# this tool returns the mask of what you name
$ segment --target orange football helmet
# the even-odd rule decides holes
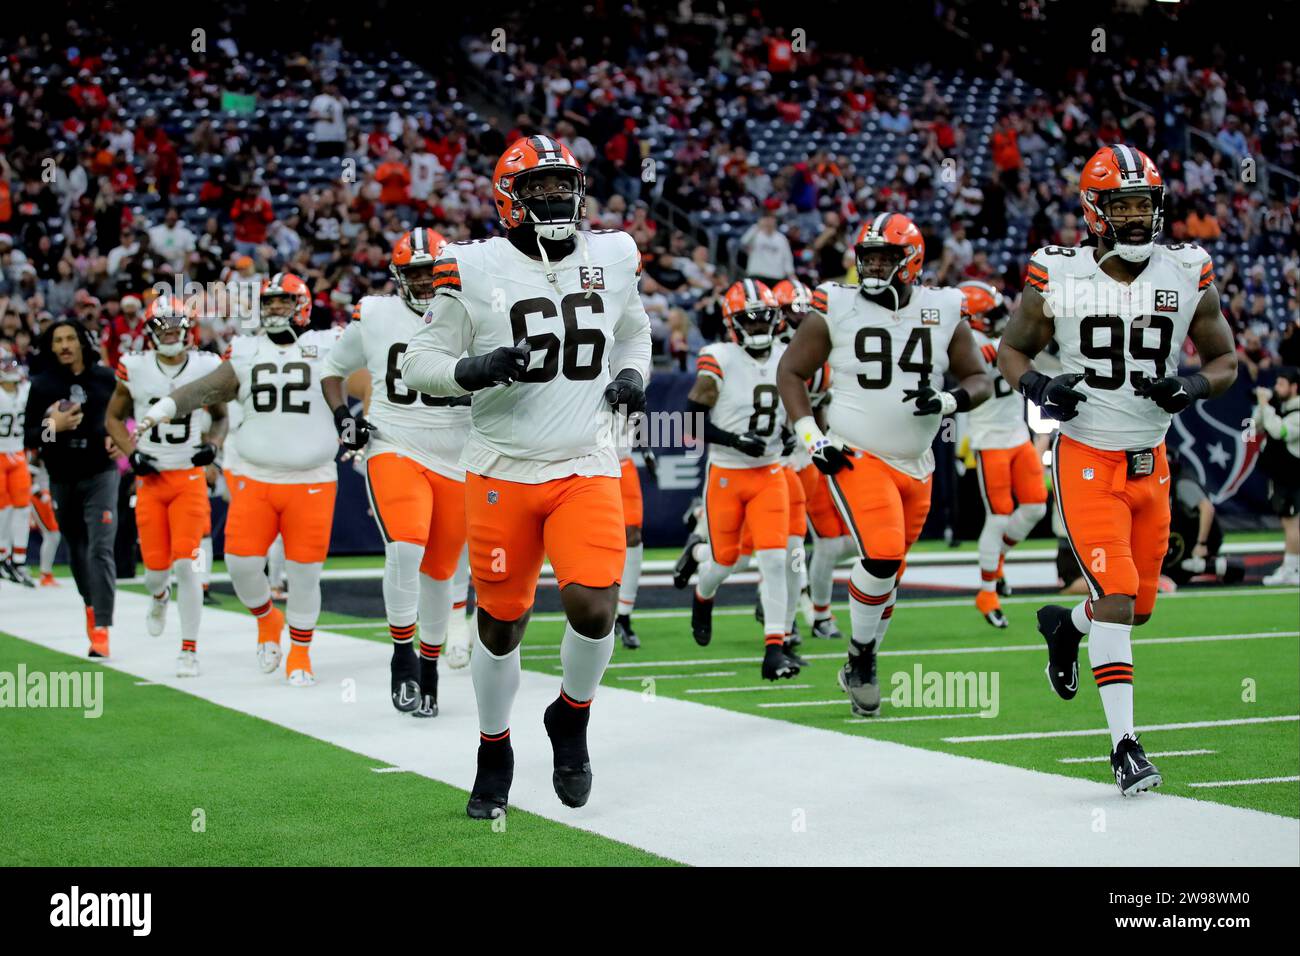
[[[573,236],[584,211],[585,199],[585,176],[577,160],[566,146],[549,136],[535,135],[518,139],[508,147],[496,163],[493,176],[493,197],[503,226],[508,230],[527,224],[535,225],[538,237],[554,240],[563,240]],[[526,182],[537,175],[555,172],[570,180],[570,187],[525,196],[521,190]]]
[[[1001,292],[988,283],[977,280],[967,280],[959,283],[958,288],[963,294],[962,315],[974,329],[991,336],[998,334],[1008,317]]]
[[[776,329],[780,322],[780,307],[771,289],[759,280],[745,279],[733,284],[726,292],[721,301],[724,323],[733,342],[748,350],[763,351],[771,347]]]
[[[176,356],[188,347],[193,327],[189,312],[184,302],[178,297],[171,295],[160,295],[151,300],[145,311],[145,330],[156,351],[165,356]],[[180,334],[175,342],[169,343],[163,341],[164,335],[171,330],[179,330]]]
[[[259,310],[261,327],[268,332],[305,329],[309,325],[312,304],[310,292],[305,282],[291,273],[281,272],[264,279],[259,292]],[[292,304],[287,311],[268,311],[268,304],[281,302],[286,300]]]
[[[438,232],[430,228],[418,228],[402,235],[393,247],[389,269],[395,280],[399,295],[410,308],[422,315],[432,303],[434,297],[433,266],[448,241]]]
[[[1108,243],[1121,258],[1131,262],[1141,262],[1149,258],[1156,238],[1162,230],[1164,191],[1163,180],[1153,161],[1140,150],[1130,146],[1117,144],[1100,148],[1088,161],[1080,177],[1080,196],[1086,224],[1091,233]],[[1121,196],[1149,197],[1152,205],[1149,224],[1140,242],[1121,242],[1119,228],[1127,230],[1134,228],[1130,215],[1118,228],[1108,212],[1108,203]]]
[[[920,277],[924,261],[924,239],[919,229],[911,219],[901,213],[883,213],[862,224],[854,243],[860,285],[866,293],[880,293],[897,277],[904,286],[914,284]],[[897,263],[887,276],[868,276],[863,267],[863,257],[869,250],[895,247],[900,251]]]

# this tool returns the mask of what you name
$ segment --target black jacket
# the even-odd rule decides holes
[[[47,469],[52,482],[69,482],[84,479],[115,467],[105,447],[107,433],[105,425],[107,406],[115,387],[116,377],[106,366],[97,363],[87,367],[80,375],[74,376],[65,368],[61,367],[39,374],[32,379],[25,416],[25,446],[36,451]],[[81,399],[82,421],[76,429],[55,434],[51,442],[45,442],[43,422],[50,406],[61,400],[73,398],[75,389],[85,396]]]

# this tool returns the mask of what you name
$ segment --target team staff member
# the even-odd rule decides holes
[[[114,542],[117,526],[118,471],[110,456],[105,424],[107,405],[116,383],[113,372],[99,363],[99,354],[93,339],[81,325],[67,320],[54,323],[38,339],[39,348],[25,414],[25,446],[38,452],[47,470],[60,529],[68,545],[70,566],[79,592],[86,605],[86,622],[92,659],[109,657],[108,629],[112,624],[115,594]]]

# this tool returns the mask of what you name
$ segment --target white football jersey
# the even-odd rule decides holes
[[[826,293],[826,319],[831,341],[830,364],[834,378],[834,393],[826,414],[828,430],[852,447],[864,450],[914,478],[923,479],[934,471],[932,444],[943,418],[939,415],[917,416],[915,402],[904,398],[904,393],[927,383],[940,390],[948,363],[949,344],[961,318],[963,296],[959,290],[913,287],[907,304],[897,311],[866,300],[857,287],[828,282],[817,288]]]
[[[154,403],[168,396],[178,388],[204,377],[221,364],[221,359],[208,351],[188,350],[180,365],[167,365],[159,361],[158,352],[150,350],[121,355],[116,375],[129,392],[133,403],[133,416],[138,422]],[[160,471],[185,470],[195,467],[191,461],[211,420],[205,410],[201,409],[188,415],[154,427],[139,436],[136,449],[154,459],[154,466]]]
[[[458,464],[469,433],[470,411],[468,404],[452,404],[454,399],[428,395],[408,388],[401,379],[400,360],[412,335],[423,325],[422,316],[415,313],[396,295],[362,297],[357,308],[357,318],[347,326],[327,358],[324,374],[346,377],[364,366],[371,373],[372,389],[367,418],[378,430],[367,446],[367,457],[384,452],[400,452],[447,478],[464,481],[464,469]]]
[[[241,467],[239,474],[257,481],[280,484],[330,482],[338,480],[335,458],[340,447],[332,416],[320,386],[327,354],[339,337],[340,329],[306,331],[290,344],[278,345],[265,335],[238,337],[231,346],[229,360],[239,380],[238,402],[242,405],[242,418],[234,442]]]
[[[227,403],[227,434],[222,447],[221,468],[233,474],[242,474],[243,462],[238,453],[236,437],[243,420],[243,407],[239,400]]]
[[[1042,292],[1053,319],[1063,373],[1085,373],[1078,387],[1087,397],[1072,420],[1060,424],[1061,433],[1096,448],[1106,450],[1133,450],[1154,447],[1162,442],[1173,417],[1151,401],[1135,394],[1134,382],[1139,376],[1160,377],[1177,374],[1179,356],[1198,302],[1215,277],[1210,257],[1201,247],[1187,242],[1164,246],[1156,245],[1143,272],[1129,285],[1115,281],[1098,267],[1092,247],[1046,247],[1036,251],[1029,264],[1029,283]]]
[[[13,453],[21,453],[24,448],[25,411],[31,383],[24,381],[17,383],[17,389],[12,393],[0,386],[0,454]]]
[[[708,345],[701,349],[697,366],[699,374],[713,378],[718,384],[719,398],[709,413],[710,421],[719,428],[737,434],[751,432],[765,439],[766,448],[763,456],[751,457],[734,448],[709,443],[709,463],[730,468],[748,468],[768,466],[782,461],[782,444],[781,429],[787,420],[776,383],[776,369],[786,345],[776,341],[766,357],[756,358],[735,342],[722,342]]]
[[[520,381],[474,392],[470,433],[459,463],[470,472],[525,483],[538,483],[575,475],[619,475],[614,415],[602,395],[617,372],[632,367],[647,381],[651,348],[649,322],[639,296],[640,253],[630,235],[619,231],[578,232],[576,249],[569,256],[551,263],[550,277],[543,263],[520,252],[504,237],[450,243],[435,266],[436,295],[452,297],[464,308],[440,313],[437,302],[410,343],[403,364],[409,382],[413,365],[480,355],[526,340],[531,350],[528,368]],[[464,393],[452,383],[444,394]]]
[[[1000,339],[993,339],[973,328],[972,333],[981,354],[981,360],[993,381],[993,396],[985,402],[966,413],[972,448],[978,450],[1007,449],[1016,447],[1031,439],[1026,420],[1025,399],[1018,391],[1012,390],[1000,373],[996,364],[996,352]]]

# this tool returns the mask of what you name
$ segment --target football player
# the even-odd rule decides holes
[[[1037,616],[1049,650],[1048,677],[1061,698],[1072,699],[1078,690],[1077,645],[1087,632],[1089,658],[1110,729],[1112,769],[1121,792],[1128,795],[1159,785],[1162,777],[1146,756],[1134,732],[1131,627],[1145,623],[1152,614],[1170,527],[1169,473],[1163,441],[1173,415],[1197,401],[1224,393],[1236,379],[1237,363],[1232,332],[1221,312],[1210,256],[1194,243],[1159,245],[1164,197],[1162,176],[1147,155],[1125,144],[1103,147],[1088,160],[1080,179],[1081,204],[1095,246],[1041,248],[1032,255],[1020,307],[1002,335],[997,365],[1008,383],[1061,425],[1053,444],[1052,470],[1058,514],[1089,586],[1090,597],[1072,610],[1049,604]],[[1063,372],[1052,378],[1035,369],[1032,359],[1055,337]],[[1195,374],[1177,376],[1178,357],[1189,334],[1203,364]]]
[[[140,433],[190,414],[198,408],[218,402],[240,402],[243,418],[235,438],[242,469],[232,496],[226,524],[225,559],[237,597],[258,620],[257,659],[264,673],[273,673],[281,662],[280,633],[287,617],[292,645],[285,663],[289,684],[305,688],[315,683],[309,650],[321,605],[320,578],[329,543],[336,492],[338,441],[331,413],[319,385],[328,351],[337,340],[339,330],[310,331],[311,296],[303,280],[286,272],[263,279],[259,296],[261,334],[236,337],[225,360],[206,376],[175,391],[152,406],[139,426]],[[284,536],[289,590],[286,613],[273,606],[265,567],[267,552],[278,533]]]
[[[190,348],[192,323],[183,302],[169,295],[153,299],[146,312],[146,332],[152,350],[122,353],[116,372],[118,381],[107,408],[106,431],[129,461],[135,474],[136,522],[145,572],[145,585],[152,599],[146,615],[147,632],[155,638],[163,633],[169,601],[171,575],[175,574],[182,640],[177,672],[180,677],[197,677],[199,672],[197,641],[203,597],[200,571],[206,562],[201,542],[211,517],[204,468],[215,460],[225,436],[226,418],[225,405],[217,400],[206,406],[207,416],[200,415],[202,408],[140,431],[134,441],[127,427],[128,418],[144,419],[148,409],[180,387],[205,377],[222,363],[216,355]],[[209,433],[203,435],[200,418],[210,420]]]
[[[958,285],[964,297],[963,314],[971,328],[980,353],[993,380],[993,397],[967,415],[971,441],[977,462],[977,474],[986,514],[978,545],[982,587],[976,595],[976,607],[992,627],[1007,628],[1007,622],[998,595],[1010,593],[1004,579],[1004,554],[1026,537],[1046,514],[1046,488],[1039,452],[1033,444],[1026,421],[1024,397],[1011,389],[996,368],[997,342],[1008,315],[1000,291],[987,283],[972,279]]]
[[[400,370],[407,386],[437,397],[473,395],[470,434],[460,461],[466,472],[466,511],[471,569],[478,605],[478,632],[471,663],[481,733],[477,774],[467,809],[470,817],[489,818],[505,812],[513,771],[509,716],[520,679],[519,646],[530,614],[544,554],[554,569],[567,622],[561,646],[562,689],[543,717],[554,751],[553,787],[563,804],[582,807],[589,798],[592,778],[586,739],[590,704],[612,654],[619,582],[626,548],[616,437],[616,416],[642,411],[651,353],[649,322],[639,297],[640,254],[632,237],[617,230],[577,231],[584,211],[585,175],[567,147],[546,135],[534,135],[513,142],[498,160],[493,175],[493,197],[506,235],[449,244],[434,268],[435,301],[401,359]]]
[[[437,716],[438,662],[447,634],[452,605],[451,586],[465,543],[464,469],[458,464],[469,430],[469,396],[441,397],[415,391],[403,383],[398,365],[411,337],[421,326],[435,295],[435,263],[447,241],[433,229],[419,228],[403,234],[394,245],[390,265],[398,294],[364,296],[328,359],[322,384],[342,446],[353,451],[365,449],[365,474],[370,503],[385,546],[383,597],[393,650],[390,666],[391,699],[396,710],[424,718]],[[345,377],[367,368],[372,386],[366,415],[351,411],[344,396]],[[413,645],[418,615],[420,644],[418,658]]]
[[[642,567],[644,549],[642,540],[643,502],[638,471],[633,459],[631,445],[619,444],[620,471],[620,490],[623,507],[626,545],[626,554],[620,585],[615,630],[623,646],[635,650],[642,645],[632,626],[631,615],[635,607]],[[653,473],[655,458],[648,449],[644,452],[648,469]]]
[[[838,676],[857,716],[875,716],[881,709],[876,657],[892,617],[897,582],[908,551],[919,535],[929,510],[934,459],[931,446],[944,416],[973,408],[991,396],[992,384],[982,365],[970,328],[961,320],[962,296],[957,290],[916,287],[924,259],[924,240],[914,223],[903,214],[885,213],[864,222],[855,240],[859,287],[827,282],[816,289],[812,306],[781,362],[778,378],[783,402],[815,466],[827,475],[831,493],[859,556],[849,575],[851,634],[848,660]],[[815,419],[806,381],[828,360],[834,377],[835,399],[828,405],[825,433]],[[959,383],[952,391],[942,390],[944,373],[950,371]]]
[[[52,572],[59,545],[62,537],[54,510],[48,474],[45,468],[38,462],[33,462],[31,467],[33,494],[31,504],[32,526],[41,531],[41,543],[39,557],[40,578],[39,587],[61,587]]]
[[[30,386],[25,380],[22,367],[15,357],[5,352],[0,352],[0,576],[13,582],[28,587],[35,587],[35,582],[26,570],[27,546],[30,527],[29,508],[32,498],[32,485],[24,443],[25,409]]]
[[[711,642],[713,601],[719,587],[735,569],[741,548],[742,528],[748,528],[760,577],[760,597],[763,608],[764,656],[760,671],[766,680],[788,679],[799,673],[800,665],[787,651],[787,606],[799,597],[797,563],[790,560],[790,481],[780,459],[792,445],[777,391],[776,370],[785,347],[775,340],[781,320],[776,299],[766,284],[747,278],[730,286],[722,300],[723,316],[731,341],[707,345],[699,354],[696,380],[687,398],[692,422],[703,418],[709,457],[704,503],[707,543],[697,534],[690,535],[675,567],[674,582],[680,589],[698,569],[692,607],[692,633],[698,645],[707,646]]]

